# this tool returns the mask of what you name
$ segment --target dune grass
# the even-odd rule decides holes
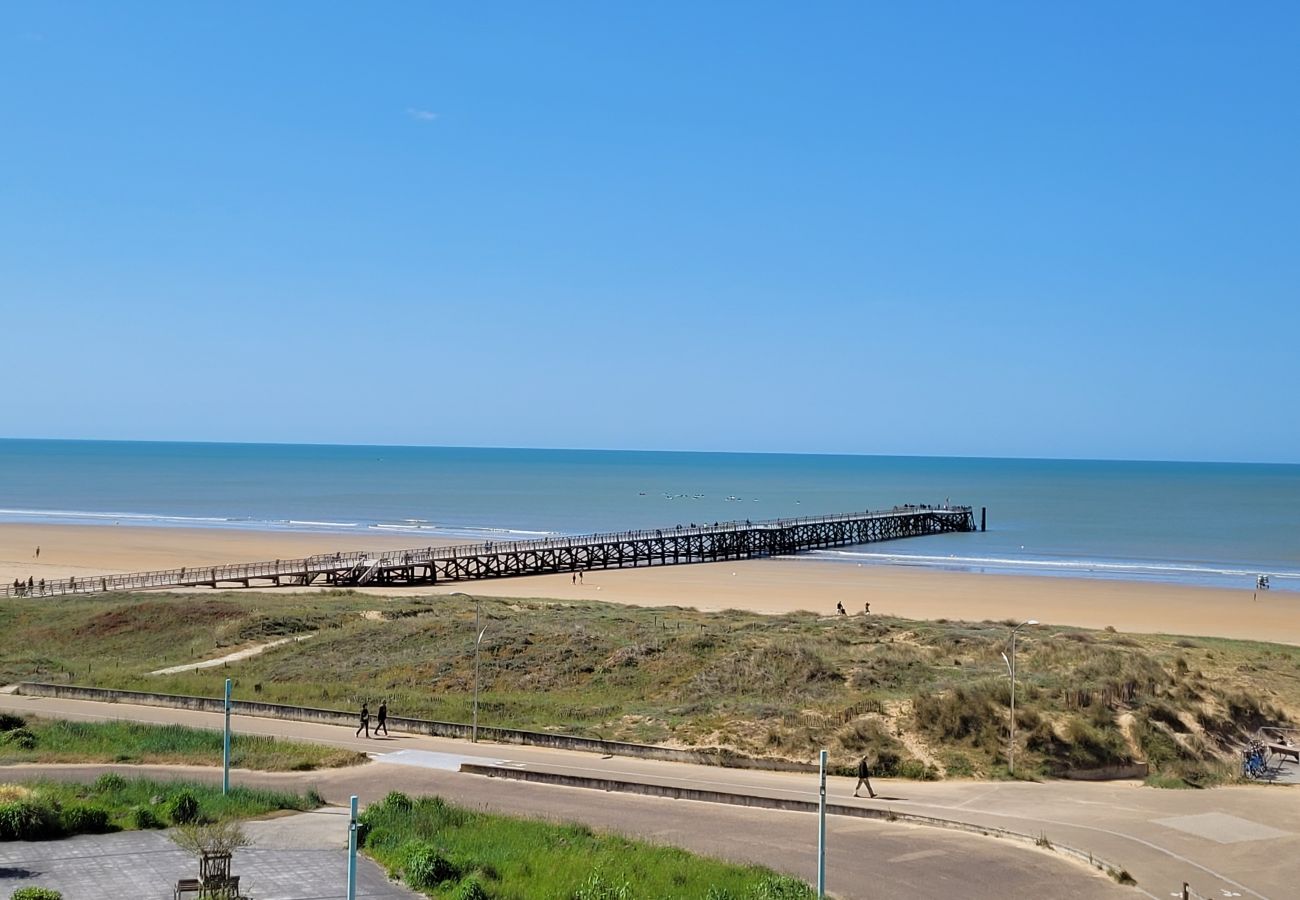
[[[830,748],[832,767],[846,775],[860,753],[876,757],[882,775],[1003,777],[1010,726],[1008,681],[1001,653],[1007,649],[1007,622],[909,621],[877,616],[775,615],[484,597],[479,723],[683,747],[723,747],[743,755],[813,761],[819,748]],[[14,637],[0,649],[0,676],[213,697],[231,676],[237,698],[347,710],[385,698],[392,715],[469,722],[473,689],[474,605],[462,597],[386,598],[330,590],[319,594],[229,593],[14,600],[0,608],[0,628]],[[1252,642],[1115,633],[1045,625],[1021,632],[1018,650],[1018,776],[1146,760],[1156,772],[1194,785],[1227,778],[1238,743],[1261,724],[1300,720],[1300,648]],[[271,638],[306,631],[317,636],[227,666],[156,677],[147,673],[161,666],[210,658]]]
[[[221,765],[223,737],[219,732],[173,725],[148,725],[123,721],[87,722],[34,718],[14,721],[12,716],[0,722],[0,765],[23,763],[107,763]],[[267,771],[305,771],[351,765],[367,761],[364,754],[338,748],[236,733],[231,738],[231,767]]]
[[[578,900],[618,900],[635,897],[691,897],[712,900],[801,900],[814,896],[807,884],[763,868],[740,866],[595,831],[582,824],[556,824],[483,813],[448,804],[437,796],[414,799],[396,792],[366,809],[361,818],[364,850],[410,886],[432,897],[491,898],[510,900],[539,897],[563,897]]]

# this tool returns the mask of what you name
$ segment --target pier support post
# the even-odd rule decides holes
[[[980,531],[985,533],[986,529],[986,507],[981,506],[981,516]]]

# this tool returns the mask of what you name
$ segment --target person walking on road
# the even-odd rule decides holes
[[[355,734],[359,737],[364,728],[366,738],[370,738],[370,727],[369,729],[370,716],[367,704],[364,701],[360,711],[360,724]]]
[[[388,736],[388,730],[386,726],[387,710],[386,701],[382,701],[377,711],[377,720],[375,730],[375,736],[377,737],[381,728],[386,736]]]
[[[868,759],[865,755],[861,757],[858,766],[858,780],[854,790],[853,797],[858,797],[860,788],[865,784],[870,796],[873,800],[876,796],[869,779],[869,770]]]

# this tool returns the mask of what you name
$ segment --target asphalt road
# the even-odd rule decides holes
[[[1091,784],[1070,782],[1022,783],[877,781],[878,800],[853,800],[851,779],[834,778],[827,787],[830,802],[873,806],[1028,834],[1086,851],[1130,871],[1139,887],[1123,888],[1086,866],[1030,844],[934,828],[828,816],[827,866],[829,891],[844,898],[893,896],[987,898],[1172,896],[1185,880],[1204,897],[1292,898],[1300,848],[1300,803],[1290,787],[1247,786],[1201,791],[1161,791],[1130,782]],[[436,792],[452,800],[500,811],[578,821],[737,861],[759,862],[814,882],[816,871],[816,815],[517,782],[457,773],[453,763],[461,758],[542,772],[588,775],[647,784],[676,784],[754,796],[816,800],[816,778],[802,775],[688,765],[393,734],[392,740],[355,738],[351,728],[236,716],[232,726],[239,732],[303,739],[382,754],[414,750],[445,754],[449,769],[382,763],[350,769],[290,775],[237,773],[240,783],[315,784],[334,803],[355,792],[365,803],[393,789]],[[221,715],[163,708],[0,695],[0,709],[82,719],[116,718],[220,728]],[[81,776],[104,768],[57,770]],[[25,775],[17,768],[4,771],[6,781]]]

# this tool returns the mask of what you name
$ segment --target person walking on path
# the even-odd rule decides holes
[[[361,734],[364,728],[366,738],[371,738],[369,726],[370,716],[367,704],[364,701],[360,711],[360,724],[356,732],[357,737]]]
[[[382,728],[385,736],[388,736],[388,730],[386,726],[387,710],[386,701],[382,701],[377,711],[377,720],[375,730],[376,738]]]
[[[858,766],[858,780],[854,790],[853,797],[858,797],[860,788],[865,784],[869,793],[869,797],[873,799],[877,796],[871,786],[869,778],[869,769],[867,756],[863,755],[860,759]]]

